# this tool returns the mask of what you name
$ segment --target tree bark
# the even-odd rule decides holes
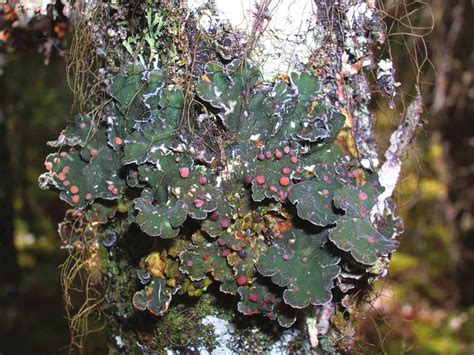
[[[193,304],[177,301],[165,315],[160,318],[134,312],[130,301],[137,287],[134,265],[138,264],[137,242],[127,243],[133,235],[126,236],[102,259],[105,269],[107,293],[103,311],[108,318],[110,346],[120,352],[154,352],[166,350],[192,352],[200,351],[233,352],[293,351],[306,353],[320,351],[350,350],[352,339],[344,329],[327,326],[337,306],[333,303],[313,309],[308,316],[308,322],[286,331],[254,320],[243,319],[212,292]],[[133,60],[144,61],[156,54],[158,62],[174,50],[178,51],[186,67],[186,73],[176,72],[175,80],[190,82],[201,75],[205,62],[216,59],[226,62],[234,58],[251,55],[255,45],[263,36],[263,30],[270,20],[266,0],[254,13],[250,38],[245,36],[245,29],[216,25],[212,43],[204,41],[199,26],[199,17],[204,9],[215,14],[216,7],[208,4],[188,14],[181,1],[164,1],[132,2],[119,0],[109,3],[86,4],[84,26],[79,33],[89,35],[97,61],[87,52],[75,68],[97,62],[94,80],[81,88],[86,91],[97,91],[90,97],[103,98],[111,78]],[[378,155],[374,140],[374,118],[369,109],[372,90],[366,75],[369,70],[379,70],[373,55],[374,45],[383,43],[385,34],[382,19],[372,1],[347,0],[340,2],[328,0],[315,0],[312,33],[315,44],[308,59],[304,65],[295,61],[289,63],[294,69],[309,68],[325,80],[334,82],[336,87],[330,98],[345,114],[352,128],[357,157],[366,169],[373,170],[379,166]],[[165,18],[170,21],[177,21],[177,38],[161,37],[163,42],[157,44],[158,52],[149,51],[135,56],[129,40],[147,31],[146,13],[159,11],[166,14]],[[396,95],[392,69],[383,69],[377,84],[390,98]],[[282,54],[289,54],[284,47]]]

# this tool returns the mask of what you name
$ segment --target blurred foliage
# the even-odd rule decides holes
[[[374,291],[363,320],[358,324],[361,337],[360,345],[365,352],[376,353],[383,351],[389,354],[406,353],[423,354],[428,353],[445,354],[474,353],[474,307],[458,307],[458,287],[463,285],[456,285],[455,270],[456,255],[455,246],[456,242],[449,228],[447,217],[447,174],[442,145],[436,132],[426,132],[419,137],[415,146],[405,163],[405,172],[397,191],[401,214],[405,222],[406,232],[402,237],[400,250],[393,256],[387,279],[379,283]]]
[[[57,55],[57,49],[64,49],[64,39],[70,28],[69,21],[65,14],[70,13],[70,6],[67,2],[50,0],[33,0],[27,1],[5,0],[0,3],[0,52],[5,52],[12,53],[20,51],[30,51],[33,49],[43,54],[43,60],[46,65],[49,61],[51,56]]]
[[[0,354],[20,354],[31,353],[46,354],[67,353],[66,349],[60,350],[69,343],[69,331],[64,316],[59,266],[64,261],[66,254],[60,247],[60,243],[57,233],[57,223],[63,218],[66,206],[53,195],[37,188],[37,178],[44,168],[43,157],[50,151],[44,141],[53,140],[64,124],[64,119],[70,117],[72,96],[66,82],[65,65],[63,60],[52,60],[48,66],[44,66],[44,56],[32,53],[19,53],[4,55],[3,74],[0,78],[7,89],[0,94],[6,99],[2,108],[7,129],[6,145],[10,148],[11,174],[15,180],[11,189],[14,205],[14,243],[18,253],[17,260],[21,270],[15,285],[1,285],[0,290]],[[3,269],[1,273],[9,273],[13,271]],[[93,336],[89,341],[94,342]]]

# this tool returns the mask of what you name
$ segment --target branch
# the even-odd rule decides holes
[[[410,105],[401,124],[395,132],[391,134],[390,142],[390,146],[385,153],[386,160],[379,171],[379,181],[385,189],[383,193],[378,196],[377,203],[372,211],[372,216],[377,215],[383,216],[386,209],[391,213],[391,208],[387,206],[386,202],[392,195],[397,183],[401,171],[402,157],[407,151],[414,136],[416,129],[420,124],[420,116],[423,111],[423,104],[421,95],[417,87],[417,95],[415,99]]]

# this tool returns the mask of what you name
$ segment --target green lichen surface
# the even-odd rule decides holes
[[[140,286],[136,287],[132,303],[137,310],[162,316],[169,310],[176,295],[201,296],[210,288],[241,298],[235,308],[246,316],[262,315],[287,327],[292,325],[300,313],[295,311],[313,305],[322,305],[332,300],[337,287],[347,289],[338,279],[343,261],[369,272],[378,259],[393,252],[398,247],[384,221],[370,222],[370,212],[380,191],[376,175],[362,171],[357,161],[345,155],[335,140],[345,118],[328,98],[324,83],[311,72],[292,73],[288,79],[264,83],[257,68],[244,61],[234,61],[227,65],[216,62],[208,63],[201,77],[185,88],[171,82],[164,71],[132,66],[112,81],[109,104],[99,119],[79,116],[74,127],[66,129],[52,145],[61,149],[48,157],[45,164],[48,171],[40,178],[42,187],[59,189],[61,198],[74,208],[59,229],[65,245],[69,247],[88,240],[86,231],[92,228],[96,239],[106,248],[111,248],[125,232],[138,229],[153,240],[153,246],[139,251],[142,257],[157,265],[137,266]],[[160,259],[151,258],[157,247],[160,251]]]
[[[307,307],[309,304],[320,305],[327,303],[333,298],[330,291],[333,287],[333,281],[340,273],[339,258],[332,255],[323,247],[327,237],[323,234],[317,234],[309,235],[299,229],[284,234],[282,238],[277,241],[259,261],[257,268],[262,275],[271,277],[272,282],[279,286],[284,287],[283,298],[288,305],[299,309]]]

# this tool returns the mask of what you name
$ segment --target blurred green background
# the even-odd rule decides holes
[[[394,254],[389,275],[379,281],[359,318],[356,337],[361,353],[465,354],[474,353],[474,242],[472,213],[474,140],[472,118],[473,112],[473,31],[469,21],[473,14],[470,0],[451,2],[435,0],[429,2],[431,10],[420,4],[412,8],[385,7],[394,15],[399,11],[412,14],[420,23],[429,24],[433,18],[436,25],[434,31],[423,30],[427,35],[421,40],[416,36],[403,40],[397,35],[411,26],[388,19],[392,53],[397,70],[397,79],[403,83],[402,92],[409,93],[418,76],[424,93],[427,124],[421,129],[405,162],[396,197],[400,212],[406,224],[406,233],[402,236],[400,251]],[[54,192],[40,191],[36,179],[43,171],[43,160],[50,151],[45,142],[56,138],[72,115],[73,98],[66,79],[66,52],[59,48],[52,48],[45,66],[45,53],[38,53],[38,44],[33,41],[12,50],[0,47],[0,227],[0,354],[54,354],[67,352],[69,333],[65,318],[58,266],[66,259],[67,252],[61,249],[55,226],[63,217],[66,207]],[[373,106],[377,116],[377,139],[382,147],[387,147],[389,135],[399,122],[403,107],[393,111],[377,105],[377,97]],[[104,353],[105,333],[99,332],[88,338],[87,353]],[[70,34],[61,39],[66,50],[70,42]],[[426,53],[429,59],[421,68],[413,64],[422,63]]]

